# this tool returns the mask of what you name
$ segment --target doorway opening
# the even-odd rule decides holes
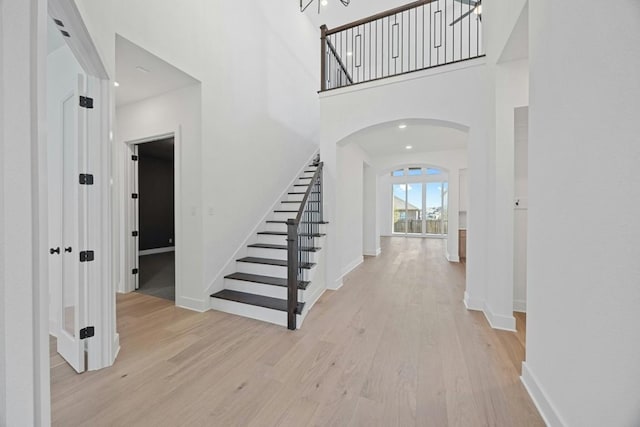
[[[131,199],[137,214],[135,220],[137,224],[135,236],[138,265],[137,269],[136,292],[175,301],[175,147],[175,138],[171,137],[133,145],[134,193],[137,197]]]

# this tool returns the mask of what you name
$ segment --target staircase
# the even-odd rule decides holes
[[[255,237],[254,242],[247,246],[247,256],[236,260],[236,272],[224,277],[224,289],[211,295],[211,308],[221,311],[268,322],[296,329],[301,325],[309,310],[325,289],[323,268],[318,267],[324,262],[321,247],[324,237],[324,223],[322,219],[322,164],[318,156],[297,180]]]

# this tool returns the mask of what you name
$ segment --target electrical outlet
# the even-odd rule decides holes
[[[173,243],[173,238],[169,238],[169,242],[170,244]]]

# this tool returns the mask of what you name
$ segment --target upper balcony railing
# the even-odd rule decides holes
[[[445,65],[484,56],[482,33],[482,8],[481,1],[467,0],[421,0],[332,29],[321,26],[321,91],[329,90]]]

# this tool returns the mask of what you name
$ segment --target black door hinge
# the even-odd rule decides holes
[[[93,185],[94,183],[94,178],[92,174],[80,174],[79,177],[79,181],[80,185]]]
[[[80,107],[81,107],[89,109],[93,109],[93,98],[88,97],[80,96]]]
[[[80,262],[87,262],[94,261],[95,257],[94,251],[82,251],[79,256],[80,258]]]
[[[132,198],[134,199],[138,199],[138,193],[132,193]]]
[[[133,273],[135,275],[139,273],[139,269],[137,268],[135,268],[132,270],[132,275]]]
[[[132,155],[131,157],[132,161],[138,161],[138,156],[136,155]]]
[[[93,326],[89,326],[80,330],[80,339],[85,339],[89,338],[94,337],[95,333],[95,329]]]
[[[137,237],[139,234],[139,232],[137,231],[132,231],[132,235],[133,237]]]

